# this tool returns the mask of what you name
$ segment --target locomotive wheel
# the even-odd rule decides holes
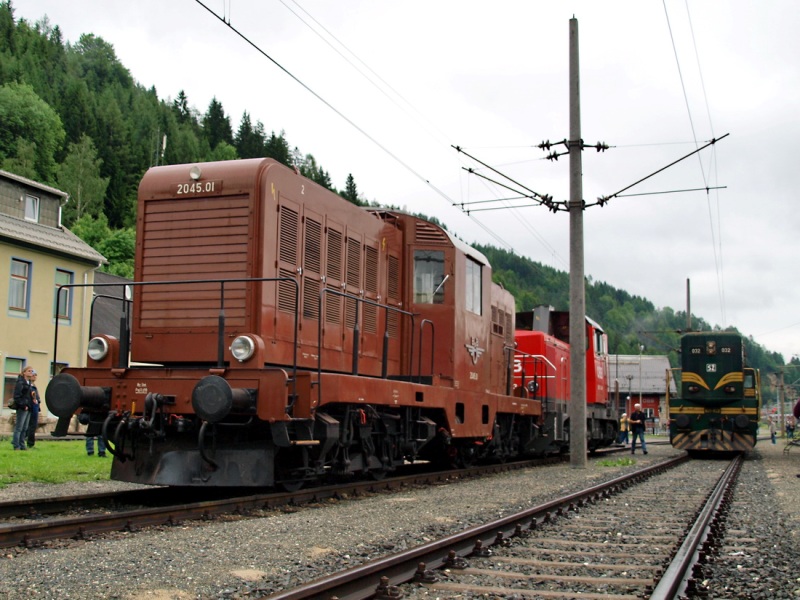
[[[462,446],[458,448],[457,465],[460,468],[468,468],[474,466],[477,461],[477,454],[473,446]]]
[[[304,468],[307,463],[307,458],[305,454],[305,449],[291,448],[293,449],[283,449],[277,453],[274,464],[275,472],[275,482],[277,486],[287,492],[296,492],[306,484],[308,471]]]
[[[384,480],[387,474],[387,470],[383,469],[376,469],[368,471],[369,476],[372,480],[379,481]]]
[[[284,491],[289,493],[293,493],[298,491],[305,485],[305,481],[301,479],[295,480],[288,479],[286,480],[278,481],[277,483],[278,487]]]

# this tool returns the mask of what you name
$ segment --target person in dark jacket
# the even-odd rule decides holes
[[[16,412],[16,419],[12,439],[12,445],[15,450],[26,450],[26,436],[32,408],[31,389],[31,384],[30,382],[34,369],[28,365],[22,372],[18,378],[15,387],[13,399]]]
[[[645,436],[645,427],[646,415],[642,410],[641,404],[634,404],[634,411],[630,416],[629,420],[632,436],[631,454],[635,454],[637,436],[641,441],[642,450],[645,455],[648,454],[644,434]]]
[[[35,435],[38,424],[39,417],[41,409],[41,398],[36,385],[37,377],[38,375],[36,371],[32,371],[30,382],[31,386],[31,399],[32,403],[31,408],[31,413],[27,430],[27,447],[32,449],[35,445]]]
[[[106,446],[102,435],[92,436],[87,435],[85,444],[87,455],[90,456],[94,455],[94,451],[95,439],[97,443],[98,457],[106,457]],[[83,425],[88,425],[90,422],[89,414],[82,412],[77,417],[79,422]]]

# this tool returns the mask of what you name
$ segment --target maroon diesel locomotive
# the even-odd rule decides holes
[[[64,422],[78,411],[89,416],[89,434],[103,435],[114,458],[111,478],[132,482],[181,486],[281,486],[288,489],[338,476],[383,476],[405,461],[428,460],[450,465],[548,450],[550,441],[541,432],[542,402],[514,390],[514,298],[491,280],[491,267],[483,255],[427,221],[400,212],[360,208],[269,158],[151,168],[139,187],[135,279],[118,334],[95,336],[90,342],[87,368],[67,368],[53,379],[45,392],[48,408]]]

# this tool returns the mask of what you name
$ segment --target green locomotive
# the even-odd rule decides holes
[[[691,454],[748,452],[756,445],[761,406],[760,375],[758,370],[747,366],[744,342],[740,334],[732,332],[694,332],[684,334],[681,339],[680,393],[669,401],[670,440],[674,448],[686,450]]]

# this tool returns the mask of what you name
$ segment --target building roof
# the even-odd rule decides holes
[[[619,390],[621,394],[627,392],[649,394],[666,395],[667,378],[666,373],[671,367],[667,356],[661,355],[609,355],[610,387],[616,379],[619,383]],[[674,379],[669,377],[670,394],[676,394],[677,390]]]
[[[108,263],[105,257],[67,229],[52,227],[2,214],[0,214],[0,239],[5,238],[18,244],[36,248],[40,248],[58,254],[69,256],[99,265]]]
[[[54,195],[59,196],[65,199],[69,197],[68,193],[62,191],[35,181],[0,169],[0,176],[16,181],[25,185],[31,187],[44,191]]]

